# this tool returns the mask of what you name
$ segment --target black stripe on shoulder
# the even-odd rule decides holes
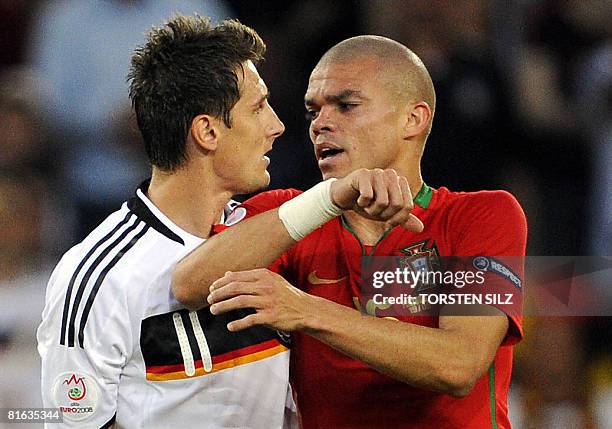
[[[132,213],[128,212],[124,218],[108,233],[97,242],[87,253],[80,262],[73,274],[69,282],[68,289],[67,289],[64,303],[62,320],[60,338],[60,344],[65,346],[66,340],[66,331],[71,297],[74,284],[81,270],[87,261],[99,247],[110,239],[121,227],[127,223]]]
[[[93,305],[96,296],[105,278],[109,272],[119,261],[139,240],[148,231],[149,227],[146,223],[142,230],[135,235],[117,254],[100,273],[90,293],[83,311],[80,322],[78,339],[80,348],[83,348],[84,340],[84,331],[90,311]]]
[[[109,421],[99,428],[102,429],[107,429],[111,427],[115,422],[116,418],[116,413]]]
[[[111,243],[102,251],[94,261],[86,272],[81,281],[78,289],[75,295],[68,327],[68,338],[67,342],[68,347],[74,347],[75,329],[76,319],[80,303],[89,280],[93,273],[102,261],[114,248],[118,246],[121,241],[140,224],[139,218],[135,218],[133,224],[128,227]]]
[[[183,363],[183,357],[173,319],[174,313],[180,313],[195,361],[202,359],[200,351],[189,316],[190,311],[185,309],[148,317],[141,321],[140,345],[145,367],[175,365]],[[237,332],[231,332],[226,328],[229,322],[240,319],[255,312],[250,309],[235,310],[221,315],[212,316],[208,307],[197,311],[197,317],[201,324],[212,357],[221,355],[266,342],[270,340],[277,340],[282,344],[289,347],[289,343],[274,330],[261,326],[254,327]]]
[[[184,240],[164,224],[157,218],[140,198],[136,196],[132,198],[128,201],[128,208],[141,220],[154,229],[168,238],[185,246]]]

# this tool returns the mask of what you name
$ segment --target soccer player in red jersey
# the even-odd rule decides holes
[[[179,264],[172,280],[176,297],[189,307],[198,308],[210,301],[213,315],[240,308],[254,308],[254,313],[227,325],[234,332],[261,324],[292,333],[291,370],[294,390],[303,428],[509,428],[507,397],[511,374],[513,345],[523,337],[520,304],[511,311],[501,304],[452,304],[441,306],[435,316],[407,312],[386,318],[388,307],[360,300],[361,256],[395,255],[428,264],[443,256],[473,257],[496,267],[488,271],[486,286],[510,292],[520,300],[523,272],[521,262],[505,262],[504,257],[525,255],[527,224],[521,207],[511,195],[504,191],[452,192],[445,188],[432,189],[421,179],[420,162],[435,111],[435,95],[430,76],[420,59],[405,46],[384,37],[360,36],[340,42],[324,55],[311,74],[305,101],[310,121],[310,137],[329,193],[283,190],[260,193],[235,210],[231,224],[237,224],[210,239]],[[404,216],[404,227],[371,218],[403,205],[425,225],[421,231],[403,210],[392,216]],[[328,213],[331,220],[318,228],[304,220],[310,213]],[[414,194],[413,204],[405,199]]]

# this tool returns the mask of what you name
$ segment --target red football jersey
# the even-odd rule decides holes
[[[509,330],[488,371],[476,384],[468,396],[459,398],[413,387],[382,374],[307,335],[297,332],[292,335],[291,367],[292,383],[304,428],[509,428],[507,398],[512,366],[512,347],[522,336],[521,303],[510,313],[505,306],[497,306],[509,316]],[[525,215],[513,196],[503,191],[484,191],[472,193],[452,192],[445,188],[432,189],[425,184],[415,199],[414,213],[426,226],[422,233],[416,234],[397,226],[374,246],[363,246],[341,217],[334,219],[316,230],[295,245],[271,267],[302,290],[352,308],[364,306],[359,301],[361,256],[406,255],[411,257],[464,256],[524,256],[527,231]],[[242,205],[248,217],[276,207],[299,194],[297,190],[276,190],[259,194]],[[434,316],[405,315],[395,317],[403,322],[438,327],[438,318]],[[508,288],[515,292],[521,288],[500,275],[491,277],[503,291]],[[384,309],[368,303],[367,313],[385,317]],[[523,266],[511,267],[519,278],[523,278]]]

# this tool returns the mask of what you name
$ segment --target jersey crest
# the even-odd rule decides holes
[[[407,269],[416,273],[421,272],[426,273],[440,270],[441,265],[439,252],[434,240],[426,239],[416,243],[410,244],[400,249],[404,256],[399,256],[399,264],[401,269]],[[425,283],[421,282],[414,290],[418,292],[437,286],[435,284]]]

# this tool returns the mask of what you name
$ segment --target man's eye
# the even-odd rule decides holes
[[[338,105],[338,109],[341,111],[347,111],[357,106],[357,104],[353,103],[339,103]]]
[[[306,114],[305,112],[305,117],[307,121],[311,121],[313,120],[317,117],[318,113],[317,111],[313,110],[307,110]]]

